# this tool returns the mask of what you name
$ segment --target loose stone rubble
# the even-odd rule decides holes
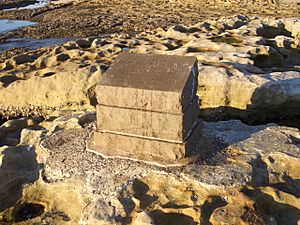
[[[201,119],[197,119],[199,115],[198,97],[196,95],[198,83],[198,67],[196,57],[153,55],[125,53],[118,56],[107,72],[103,75],[99,84],[96,89],[97,97],[99,105],[97,106],[98,130],[93,133],[88,143],[88,148],[92,151],[108,156],[116,156],[127,157],[154,163],[167,164],[175,164],[188,157],[201,136],[202,128],[202,123]]]

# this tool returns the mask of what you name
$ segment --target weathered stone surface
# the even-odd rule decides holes
[[[249,74],[246,76],[238,70],[234,68],[227,69],[225,68],[210,66],[204,66],[201,70],[201,84],[199,85],[198,94],[201,100],[200,107],[203,111],[202,116],[209,118],[222,118],[221,114],[226,113],[237,116],[246,118],[252,115],[256,115],[254,120],[264,120],[264,118],[293,117],[299,115],[300,91],[300,74],[298,71],[276,72],[261,74]]]
[[[8,81],[3,84],[5,88],[0,87],[0,109],[12,108],[10,110],[11,115],[13,115],[13,111],[19,109],[19,113],[24,113],[20,109],[24,108],[25,113],[35,108],[45,109],[46,110],[51,108],[56,109],[95,109],[90,103],[90,90],[98,81],[101,75],[101,69],[97,66],[90,66],[82,68],[77,64],[73,62],[64,62],[64,66],[56,67],[47,67],[46,69],[42,69],[38,72],[29,72],[21,78],[12,77],[11,74],[3,77],[11,77],[11,81],[7,80],[2,77],[1,81]],[[3,74],[1,70],[0,76]]]
[[[280,4],[299,4],[300,2],[300,0],[278,0],[276,1]]]
[[[160,225],[171,224],[204,224],[209,222],[214,225],[222,223],[233,224],[262,225],[272,221],[276,224],[289,225],[298,223],[300,209],[299,200],[300,192],[299,187],[300,171],[299,152],[300,134],[298,129],[271,124],[256,126],[249,126],[237,120],[213,122],[204,122],[203,133],[196,148],[200,151],[203,160],[183,167],[164,167],[118,158],[105,158],[86,150],[86,141],[90,131],[90,127],[80,128],[83,122],[89,123],[91,114],[75,113],[77,115],[59,116],[54,120],[37,121],[38,125],[32,132],[43,132],[43,135],[25,142],[33,146],[30,151],[22,146],[1,147],[0,174],[1,205],[6,209],[0,212],[0,221],[4,224],[10,224],[9,220],[21,206],[27,203],[36,203],[44,206],[44,214],[21,222],[20,224],[100,224],[117,225],[127,223],[133,225],[153,222]],[[0,128],[21,133],[20,142],[24,139],[25,129],[32,129],[32,123],[15,120],[11,120]],[[32,184],[30,179],[34,174],[39,175],[36,166],[44,164],[42,175]],[[6,182],[28,180],[23,187]],[[15,187],[19,187],[20,195],[15,195]],[[65,124],[74,124],[78,125],[71,128]],[[11,196],[15,197],[14,202],[11,201]],[[4,138],[8,133],[2,132]],[[30,210],[26,216],[31,216]]]
[[[0,200],[0,212],[6,208],[10,207],[16,203],[21,194],[22,189],[22,185],[34,182],[38,179],[38,170],[39,172],[38,164],[36,160],[36,154],[34,150],[33,146],[2,146],[0,149]]]
[[[202,121],[200,118],[197,123],[193,129],[187,141],[183,142],[175,142],[165,141],[161,139],[157,139],[143,138],[137,136],[127,135],[104,131],[99,130],[92,133],[92,135],[88,141],[88,150],[103,155],[110,157],[122,157],[162,164],[173,164],[180,163],[180,159],[181,160],[189,155],[189,152],[193,149],[199,140],[202,134]]]
[[[34,202],[45,206],[45,214],[22,222],[19,224],[112,224],[141,224],[146,220],[157,225],[176,224],[242,224],[253,225],[272,224],[289,225],[299,223],[300,207],[300,166],[299,152],[300,144],[300,134],[298,129],[271,124],[256,126],[250,126],[236,120],[204,123],[203,133],[198,149],[202,156],[202,160],[184,167],[166,168],[125,159],[115,158],[104,158],[99,155],[86,151],[86,141],[93,123],[86,127],[87,119],[79,119],[79,113],[71,116],[69,111],[68,116],[55,115],[44,121],[9,121],[0,128],[1,144],[12,145],[19,143],[26,146],[33,145],[29,152],[24,146],[5,146],[1,148],[0,171],[1,206],[5,206],[6,210],[0,213],[0,223],[12,224],[10,219],[23,203]],[[171,54],[194,55],[203,61],[200,74],[199,94],[202,94],[203,106],[215,108],[219,116],[221,106],[246,110],[255,91],[257,106],[264,105],[273,110],[274,117],[284,111],[283,117],[300,110],[296,108],[299,97],[298,84],[299,72],[299,23],[292,22],[288,27],[286,22],[280,27],[275,20],[265,21],[259,18],[251,18],[245,21],[219,18],[215,21],[209,21],[199,24],[200,33],[188,27],[175,31],[178,38],[187,37],[196,41],[190,43],[147,34],[126,39],[121,36],[108,37],[100,44],[95,43],[93,51],[76,49],[76,45],[68,50],[61,46],[62,52],[71,56],[72,66],[78,63],[82,69],[94,70],[90,64],[101,61],[101,67],[106,69],[119,50],[121,44],[140,52]],[[18,65],[13,70],[1,71],[0,89],[10,91],[10,98],[0,98],[11,103],[25,92],[24,100],[32,97],[24,106],[30,103],[38,97],[44,96],[44,84],[38,89],[30,89],[34,85],[39,86],[40,79],[33,79],[27,88],[17,89],[32,79],[27,77],[40,77],[53,84],[51,72],[64,71],[62,79],[55,81],[67,83],[62,90],[69,92],[71,82],[80,82],[84,71],[79,70],[73,81],[69,79],[70,74],[64,62],[53,62],[49,59],[46,65],[58,63],[57,67],[36,68],[28,62]],[[287,55],[292,64],[282,68],[259,68],[253,65],[253,61],[247,52],[263,45],[271,45],[282,54],[294,52],[297,58],[291,58]],[[251,55],[258,60],[262,56],[267,60],[271,56],[265,47],[266,52],[258,50],[259,56]],[[39,58],[47,58],[47,52],[54,54],[51,48],[38,51]],[[50,104],[53,98],[41,98],[40,102],[46,105]],[[174,50],[167,49],[162,43],[173,43]],[[33,174],[38,176],[38,182],[31,183]],[[107,58],[102,57],[92,58],[97,54],[105,54]],[[21,180],[26,186],[13,185]],[[36,161],[40,166],[40,172],[35,169]],[[19,195],[14,194],[16,189],[23,192]],[[260,111],[258,116],[264,116],[264,112]],[[16,83],[13,91],[9,88]],[[260,33],[255,33],[260,25]],[[12,203],[10,196],[16,197]],[[242,24],[241,28],[233,24]],[[56,55],[61,50],[55,49]],[[89,101],[89,97],[81,100]],[[29,211],[26,216],[33,215]],[[290,36],[284,29],[291,32]]]
[[[97,106],[97,121],[98,129],[119,132],[136,135],[152,137],[177,141],[184,141],[199,115],[200,112],[198,104],[198,98],[196,98],[184,112],[180,114],[175,114],[155,112],[141,110],[122,108],[106,106],[101,105]]]
[[[96,92],[99,105],[97,109],[98,129],[93,135],[89,141],[91,150],[95,150],[106,156],[118,156],[125,157],[157,163],[175,163],[187,156],[189,151],[194,147],[197,142],[197,136],[201,135],[201,127],[197,122],[197,118],[199,114],[198,99],[196,95],[198,83],[198,68],[196,58],[192,57],[170,56],[147,54],[128,54],[124,53],[119,55],[102,78],[97,88]]]
[[[248,105],[252,104],[252,95],[263,92],[255,90],[263,87],[267,92],[268,83],[280,82],[276,77],[285,80],[299,78],[299,58],[300,23],[299,18],[284,18],[280,19],[239,16],[233,16],[201,21],[191,26],[175,26],[169,29],[174,36],[160,28],[157,32],[139,34],[131,37],[124,35],[116,35],[109,37],[94,39],[91,48],[82,48],[73,41],[60,46],[46,48],[24,53],[21,55],[27,55],[35,61],[28,61],[21,64],[12,63],[15,55],[2,55],[0,78],[0,114],[15,116],[21,114],[27,116],[27,111],[37,111],[39,107],[50,106],[55,109],[93,109],[93,105],[96,105],[95,87],[101,74],[100,69],[104,72],[118,54],[124,50],[138,53],[194,56],[201,62],[198,93],[201,99],[200,108],[209,111],[204,115],[225,119],[229,117],[218,117],[222,108],[226,110],[225,115],[231,109],[235,109],[239,116],[229,112],[231,118],[247,118],[239,114],[248,111]],[[129,89],[123,90],[119,89],[115,91],[117,98],[107,100],[115,104],[132,101],[127,107],[136,106],[140,108],[151,108],[151,104],[143,107],[143,102],[148,101],[144,92],[133,91]],[[161,106],[157,110],[162,110],[174,102],[179,102],[179,97],[174,93],[166,93],[167,102],[160,102]],[[275,100],[272,106],[272,114],[268,114],[274,119],[283,110],[282,104],[278,107]],[[296,114],[296,110],[288,109],[280,117],[292,116]],[[60,54],[70,55],[70,59],[62,62],[57,60]],[[176,107],[169,107],[171,113],[181,110]],[[297,99],[289,94],[286,100]],[[210,108],[217,108],[215,113],[210,112]],[[262,114],[256,114],[255,118],[261,119]],[[140,98],[137,102],[132,96],[136,95]],[[254,105],[259,107],[258,103],[262,101],[257,101]],[[87,79],[92,81],[87,84]],[[62,84],[57,87],[56,83]],[[291,87],[289,93],[293,92]],[[107,92],[113,91],[110,88]],[[161,93],[156,93],[158,97]],[[22,108],[17,110],[17,106]],[[12,111],[9,107],[13,107]]]
[[[115,60],[107,72],[103,76],[96,90],[98,102],[102,105],[106,105],[120,107],[162,112],[177,113],[184,111],[196,94],[198,81],[197,82],[198,72],[197,61],[195,57],[170,56],[162,55],[130,54],[120,54]]]

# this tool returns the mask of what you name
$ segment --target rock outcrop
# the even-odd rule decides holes
[[[59,46],[37,50],[11,57],[2,57],[0,81],[2,85],[0,89],[1,116],[26,115],[36,111],[43,115],[56,109],[65,110],[92,110],[96,104],[94,87],[102,73],[106,71],[113,59],[121,52],[127,51],[143,53],[195,56],[199,61],[199,85],[198,92],[203,116],[209,119],[239,118],[249,122],[258,123],[273,121],[296,120],[295,117],[299,116],[299,74],[300,68],[299,51],[299,19],[289,19],[249,18],[242,15],[214,20],[208,20],[189,27],[179,25],[172,27],[166,31],[159,29],[155,32],[147,32],[131,37],[127,35],[114,35],[101,39],[94,38],[82,39]]]
[[[135,35],[111,35],[104,38],[89,38],[71,42],[62,45],[24,52],[18,57],[12,53],[1,54],[0,89],[0,116],[41,115],[45,117],[31,117],[9,120],[0,126],[0,200],[1,204],[0,224],[36,224],[154,224],[158,225],[175,224],[268,224],[297,225],[300,220],[299,160],[300,140],[299,129],[266,122],[271,121],[299,127],[299,68],[299,19],[276,19],[236,16],[209,20],[190,26],[177,25],[167,30],[160,29]],[[228,119],[228,121],[205,122],[202,136],[192,154],[197,158],[196,162],[182,167],[165,167],[117,158],[107,159],[86,150],[86,141],[95,126],[95,113],[79,112],[93,110],[97,102],[94,89],[99,78],[119,53],[125,51],[147,53],[195,56],[200,62],[198,95],[202,116],[212,120]],[[229,120],[229,118],[240,118],[249,123],[260,123],[261,125],[247,125],[239,120]]]
[[[246,125],[237,120],[204,123],[204,135],[199,141],[194,153],[202,153],[197,162],[183,167],[166,168],[140,162],[117,158],[105,159],[98,155],[86,151],[86,140],[94,123],[95,114],[77,113],[77,115],[54,115],[51,120],[39,121],[33,130],[32,125],[24,126],[24,120],[14,120],[0,127],[0,131],[9,129],[21,135],[14,137],[20,140],[18,145],[11,143],[2,154],[0,172],[5,177],[0,183],[2,209],[0,220],[4,224],[13,221],[20,224],[46,223],[101,224],[156,224],[160,225],[177,223],[184,224],[216,224],[223,223],[240,224],[265,224],[270,222],[284,225],[297,224],[299,220],[300,205],[299,200],[299,165],[300,134],[298,129],[280,126],[273,124],[254,126]],[[7,187],[8,178],[10,183],[21,182],[18,190],[20,194],[15,196],[15,190]],[[18,153],[13,155],[14,164],[9,163],[11,152]],[[30,150],[21,150],[27,146],[31,146]],[[24,208],[28,212],[24,216]],[[9,197],[14,195],[14,201]]]

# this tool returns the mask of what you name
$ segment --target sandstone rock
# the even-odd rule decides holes
[[[300,2],[299,0],[278,0],[278,2],[277,0],[278,4],[299,4]]]
[[[285,79],[280,79],[266,83],[256,89],[251,98],[252,102],[251,108],[261,109],[264,108],[264,111],[277,111],[279,115],[288,115],[292,116],[294,115],[298,115],[299,111],[300,91],[300,78],[299,80],[300,74],[295,72],[295,78]],[[288,77],[288,74],[282,74],[282,77]],[[273,76],[275,77],[276,75],[274,72]],[[293,74],[292,72],[289,74]]]
[[[40,118],[20,118],[22,119],[14,120],[10,120],[6,122],[0,126],[0,146],[5,145],[15,146],[15,145],[19,144],[19,140],[21,131],[25,128],[29,128],[34,129],[38,124],[38,123],[42,121]]]
[[[14,147],[4,146],[0,148],[0,176],[1,180],[0,185],[0,199],[1,203],[0,210],[1,211],[14,205],[20,197],[22,189],[22,185],[25,184],[31,183],[38,179],[39,173],[38,174],[39,168],[38,164],[36,160],[36,154],[32,146],[22,146]]]
[[[216,93],[216,96],[207,95],[206,89],[210,91],[210,85],[206,86],[207,79],[212,79],[212,83],[218,79],[213,76],[206,75],[206,68],[200,75],[200,83],[199,93],[203,92],[203,108],[222,107],[230,107],[245,110],[250,103],[252,88],[259,87],[268,81],[269,72],[297,71],[299,66],[299,57],[297,31],[299,22],[297,18],[285,19],[261,18],[238,16],[233,16],[209,20],[190,26],[177,25],[171,28],[170,32],[183,37],[174,38],[168,37],[165,32],[161,29],[156,32],[142,33],[133,37],[117,35],[99,39],[81,39],[87,42],[95,42],[92,49],[82,48],[75,42],[70,42],[52,51],[44,50],[26,54],[34,59],[33,65],[38,69],[32,72],[28,63],[13,66],[8,59],[2,63],[2,68],[6,68],[0,81],[4,84],[1,89],[9,90],[5,87],[17,81],[23,84],[23,79],[31,80],[35,76],[42,76],[48,72],[54,73],[58,70],[62,70],[66,65],[58,60],[57,56],[61,54],[70,56],[72,62],[82,68],[94,61],[100,62],[101,71],[105,71],[119,52],[128,51],[160,54],[194,56],[206,66],[211,66],[211,73],[220,73],[214,71],[221,71],[227,74],[223,78],[224,83],[219,86],[220,90],[225,90],[231,94]],[[117,105],[130,100],[133,95],[143,96],[141,92],[126,94],[119,89],[118,98],[107,99],[108,102],[112,102]],[[241,80],[240,89],[235,88],[231,84],[239,83],[237,80]],[[89,91],[89,96],[95,96],[94,85]],[[175,95],[164,96],[169,99],[177,98]],[[235,96],[241,96],[241,106]],[[238,92],[241,88],[245,88],[245,93]],[[48,69],[44,74],[41,68]],[[56,69],[50,71],[50,67],[56,67]],[[93,105],[97,101],[92,97]],[[168,107],[166,102],[162,107]],[[132,102],[129,106],[135,104]]]
[[[202,160],[180,168],[165,168],[124,159],[114,158],[103,158],[85,150],[85,142],[88,131],[82,128],[72,129],[62,126],[67,122],[76,121],[80,123],[80,117],[85,121],[92,121],[89,113],[80,113],[73,115],[58,116],[55,121],[51,120],[39,122],[40,129],[46,131],[44,136],[32,135],[33,139],[44,140],[41,149],[37,141],[30,140],[31,135],[21,135],[21,139],[33,144],[29,152],[26,146],[10,147],[5,146],[0,170],[5,178],[1,179],[0,185],[3,189],[2,202],[10,202],[7,209],[0,213],[0,222],[4,218],[10,218],[20,207],[30,202],[44,206],[45,213],[22,222],[29,225],[35,222],[66,223],[69,219],[69,223],[104,224],[121,224],[125,221],[132,221],[128,224],[152,223],[157,224],[172,224],[176,223],[187,224],[204,223],[208,221],[213,224],[228,223],[263,224],[271,220],[277,223],[288,225],[298,220],[299,210],[299,190],[298,186],[299,174],[299,144],[300,134],[298,129],[280,126],[273,124],[254,126],[249,126],[237,120],[213,122],[205,122],[203,136],[198,138],[199,144],[198,153],[201,153]],[[17,190],[23,195],[16,195],[11,188],[7,189],[7,177],[19,181],[32,177],[36,164],[41,162],[45,164],[43,179],[39,178],[35,183],[22,186]],[[31,127],[25,128],[21,134],[26,134]],[[61,130],[53,130],[54,125],[60,126]],[[12,202],[8,196],[17,196]],[[11,120],[5,127],[15,122]],[[260,207],[259,212],[255,207]]]
[[[44,77],[36,77],[26,80],[22,80],[13,83],[4,89],[0,89],[0,94],[1,98],[0,103],[1,107],[24,107],[28,108],[33,107],[45,107],[65,109],[91,109],[94,107],[90,105],[89,90],[92,86],[96,84],[101,75],[101,71],[94,67],[94,70],[90,70],[90,67],[78,68],[78,65],[71,62],[64,65],[64,70],[52,70],[56,72],[53,75]]]
[[[292,37],[294,37],[296,41],[295,42],[296,46],[298,46],[299,48],[300,42],[300,23],[299,19],[295,18],[291,18],[293,19],[286,19],[285,21],[285,25],[286,29],[290,32]]]
[[[292,117],[298,115],[299,110],[297,105],[299,100],[298,91],[298,86],[299,72],[294,71],[286,72],[276,72],[268,74],[260,74],[262,75],[250,74],[245,76],[235,69],[229,69],[204,66],[200,72],[200,80],[198,93],[200,101],[200,109],[218,108],[221,112],[223,107],[232,108],[232,112],[228,112],[242,117],[252,113],[256,112],[256,119],[261,118],[262,120],[265,118],[276,118],[276,116],[280,116]],[[206,116],[210,117],[209,112],[208,110]],[[259,115],[258,111],[263,112]]]
[[[25,145],[32,145],[41,138],[43,131],[41,130],[37,130],[25,128],[23,129],[22,130],[20,136],[20,144]]]
[[[197,162],[180,168],[165,168],[130,160],[111,157],[103,158],[86,150],[86,141],[95,119],[95,113],[75,114],[70,111],[58,113],[44,121],[29,119],[11,120],[1,126],[0,131],[1,146],[0,181],[1,202],[0,223],[9,224],[22,207],[30,203],[42,205],[45,213],[21,222],[25,224],[130,224],[154,223],[159,225],[174,224],[280,224],[287,225],[299,223],[299,151],[300,135],[298,129],[280,126],[273,124],[250,126],[236,120],[204,123],[203,135],[198,137],[198,145],[190,154],[199,157]],[[55,108],[66,103],[65,109],[93,109],[90,104],[80,106],[80,102],[93,100],[96,106],[94,88],[99,79],[101,65],[101,71],[105,71],[118,53],[128,46],[137,52],[185,55],[192,55],[201,60],[198,92],[202,109],[216,110],[215,115],[208,111],[207,116],[226,114],[232,110],[232,115],[237,115],[252,113],[256,120],[265,117],[286,119],[290,116],[299,117],[299,56],[298,19],[272,19],[231,17],[213,20],[190,26],[179,26],[170,29],[168,35],[178,40],[169,40],[164,32],[148,35],[134,36],[130,40],[120,36],[108,37],[103,42],[93,41],[92,49],[80,47],[76,42],[69,43],[60,49],[49,48],[38,51],[41,57],[18,65],[11,65],[11,59],[3,60],[0,78],[1,86],[2,115],[17,115],[17,109],[27,114],[29,109],[36,112],[50,105]],[[69,55],[73,62],[58,62],[55,57],[60,54]],[[50,57],[54,64],[42,70],[39,61],[49,62]],[[166,157],[175,158],[177,152],[167,152]],[[79,106],[69,105],[70,98]],[[13,77],[12,82],[6,82],[7,76]],[[39,177],[40,162],[44,165]],[[53,98],[54,92],[59,92],[58,98]],[[127,93],[124,101],[133,97]],[[47,99],[44,89],[50,93]],[[124,147],[121,142],[115,142],[120,146]],[[118,101],[112,98],[108,102]],[[168,100],[175,96],[170,94]]]
[[[294,39],[292,38],[281,35],[279,36],[277,36],[275,37],[276,45],[281,48],[293,48],[294,46]]]
[[[181,32],[185,30],[183,29],[179,29],[182,27],[175,26],[170,28],[165,32],[166,31],[160,31],[159,34],[160,34],[167,38],[171,38],[177,40],[184,41],[182,42],[187,42],[193,39],[194,39],[194,37],[189,35],[188,32]]]
[[[236,76],[231,75],[231,71],[225,68],[218,68],[210,66],[205,66],[200,69],[200,80],[198,92],[199,97],[200,101],[200,108],[204,109],[207,108],[216,108],[222,106],[228,106],[240,109],[246,109],[248,104],[250,104],[252,94],[257,86],[256,84],[246,77],[236,71]]]
[[[136,215],[136,218],[134,218],[131,224],[132,225],[153,225],[155,224],[152,218],[145,212],[141,212]]]

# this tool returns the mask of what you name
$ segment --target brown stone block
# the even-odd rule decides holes
[[[195,122],[199,115],[198,97],[194,99],[194,100],[186,110],[184,113],[177,114],[163,113],[132,109],[114,107],[99,105],[97,107],[97,121],[98,129],[124,133],[142,136],[154,137],[156,138],[173,140],[178,141],[184,141],[186,138],[188,133],[192,128]]]
[[[172,113],[174,114],[183,112],[187,108],[191,101],[196,95],[198,84],[198,69],[196,57],[177,56],[125,53],[118,56],[108,70],[102,77],[100,82],[96,89],[97,99],[99,104],[124,108],[131,108],[152,111]]]
[[[88,150],[101,155],[108,157],[119,157],[132,158],[132,159],[158,163],[163,165],[176,164],[188,156],[190,151],[195,147],[201,137],[202,133],[202,120],[199,119],[196,125],[193,129],[187,141],[183,142],[174,142],[166,141],[159,139],[155,139],[145,138],[137,136],[127,135],[103,131],[99,130],[93,132],[87,143]]]

